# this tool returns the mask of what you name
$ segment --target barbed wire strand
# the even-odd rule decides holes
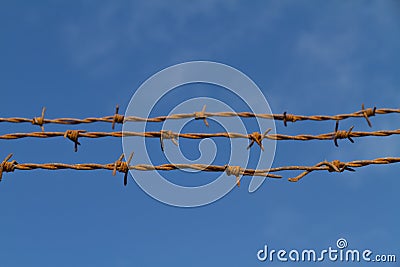
[[[14,172],[14,170],[33,170],[37,169],[54,170],[70,169],[75,170],[113,170],[113,175],[115,175],[117,171],[124,173],[124,184],[126,187],[127,181],[128,170],[148,171],[159,170],[165,171],[181,169],[189,169],[210,172],[225,172],[229,175],[234,175],[237,179],[237,185],[240,186],[240,182],[239,175],[248,176],[260,176],[272,178],[282,178],[282,176],[268,173],[268,171],[263,170],[245,169],[238,166],[234,166],[224,165],[224,166],[200,164],[165,164],[157,166],[146,164],[129,165],[133,156],[132,152],[127,161],[123,161],[124,153],[113,163],[106,164],[90,163],[75,164],[55,163],[19,163],[15,160],[9,161],[13,154],[9,154],[3,161],[0,166],[0,181],[1,181],[3,172]]]
[[[196,139],[215,138],[221,137],[226,138],[235,138],[250,139],[249,149],[256,142],[261,148],[263,150],[262,142],[264,139],[277,140],[291,140],[298,141],[321,140],[333,140],[335,145],[338,146],[337,140],[342,139],[349,139],[353,144],[354,140],[351,138],[370,137],[383,137],[400,134],[400,129],[390,130],[383,130],[367,132],[363,131],[353,131],[353,126],[348,130],[339,130],[337,121],[334,132],[320,134],[318,135],[302,134],[296,135],[274,134],[270,134],[271,129],[269,129],[263,134],[256,132],[249,134],[233,133],[229,132],[211,133],[178,133],[164,130],[160,131],[138,132],[121,131],[111,132],[88,132],[84,130],[68,130],[64,132],[41,132],[19,133],[12,133],[0,135],[0,139],[7,140],[26,138],[50,138],[62,136],[69,139],[74,143],[75,151],[77,151],[79,143],[77,138],[94,138],[115,137],[119,138],[124,137],[134,137],[159,138],[160,140],[162,150],[164,149],[163,140],[166,139],[171,139],[176,146],[178,138]]]
[[[177,114],[173,114],[166,116],[161,116],[149,118],[134,116],[125,116],[118,113],[120,107],[117,105],[115,114],[111,116],[97,117],[90,117],[82,119],[74,118],[62,118],[48,119],[44,118],[45,106],[42,110],[41,117],[36,117],[32,119],[28,118],[15,117],[5,118],[0,118],[0,122],[19,123],[31,123],[40,126],[43,132],[44,130],[44,124],[61,124],[68,125],[83,124],[99,122],[103,122],[112,123],[112,128],[113,130],[116,124],[121,124],[127,122],[162,122],[166,120],[177,119],[194,118],[197,120],[203,120],[208,127],[207,117],[237,117],[250,118],[255,117],[265,119],[281,120],[287,127],[287,122],[306,121],[306,120],[317,121],[321,121],[332,120],[336,121],[351,118],[365,118],[365,119],[370,127],[372,126],[370,119],[370,117],[380,114],[400,113],[400,109],[383,108],[379,109],[375,107],[366,109],[362,103],[362,109],[353,113],[333,115],[300,115],[290,114],[286,112],[282,114],[258,114],[250,112],[206,112],[205,107],[199,112]]]
[[[292,182],[296,182],[298,181],[311,172],[317,170],[327,170],[330,172],[342,172],[346,170],[349,171],[356,171],[352,168],[357,168],[366,166],[370,165],[391,164],[400,162],[400,157],[386,157],[384,158],[378,158],[371,160],[359,160],[348,162],[342,162],[338,160],[334,160],[330,162],[326,161],[321,162],[312,167],[298,166],[301,167],[297,170],[303,169],[305,171],[299,175],[293,178],[287,179]]]
[[[123,161],[124,153],[113,163],[106,164],[90,163],[73,164],[57,163],[19,163],[15,160],[9,161],[13,154],[9,154],[0,165],[0,182],[4,172],[13,172],[16,170],[33,170],[37,169],[52,170],[61,170],[65,169],[78,170],[112,170],[114,175],[118,172],[124,173],[124,185],[127,186],[127,179],[129,170],[146,171],[169,171],[183,169],[189,169],[208,172],[226,172],[227,175],[236,175],[237,185],[240,186],[240,176],[260,176],[272,178],[283,178],[279,175],[273,174],[273,172],[290,171],[305,171],[298,176],[287,179],[292,182],[297,182],[308,174],[314,171],[342,172],[346,171],[356,171],[353,169],[370,165],[391,164],[400,163],[400,157],[390,157],[378,158],[371,160],[358,160],[346,162],[342,162],[338,160],[328,161],[324,161],[312,166],[287,166],[264,169],[247,169],[236,166],[222,165],[224,166],[200,164],[165,164],[156,166],[147,164],[130,165],[134,153],[131,153],[127,161]]]

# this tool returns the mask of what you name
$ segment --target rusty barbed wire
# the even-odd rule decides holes
[[[193,118],[197,120],[203,120],[208,127],[207,117],[237,117],[250,118],[255,117],[265,119],[271,119],[283,121],[284,125],[287,126],[287,122],[306,121],[306,120],[317,121],[324,121],[331,120],[338,121],[350,118],[364,118],[370,127],[372,126],[370,119],[370,117],[380,114],[400,113],[400,109],[383,108],[379,109],[375,107],[366,109],[362,103],[361,110],[352,113],[333,115],[300,115],[290,114],[286,112],[282,114],[258,114],[250,112],[206,112],[206,106],[199,112],[177,114],[173,114],[166,116],[162,116],[147,118],[132,116],[125,117],[124,115],[118,113],[119,111],[119,106],[117,105],[115,114],[110,116],[98,117],[90,117],[82,119],[74,118],[64,118],[46,119],[44,116],[46,108],[42,109],[41,117],[34,117],[34,119],[17,117],[4,118],[0,118],[0,122],[19,123],[31,123],[40,126],[43,132],[44,130],[44,124],[58,124],[71,125],[101,122],[112,123],[112,128],[113,130],[116,124],[121,124],[127,122],[162,122],[166,120],[177,119]]]
[[[356,171],[353,169],[371,165],[392,164],[400,162],[400,157],[390,157],[378,158],[371,160],[358,160],[346,162],[342,162],[338,160],[328,161],[324,161],[312,166],[292,166],[274,167],[267,169],[247,169],[236,166],[222,165],[224,166],[200,164],[165,164],[156,166],[145,164],[130,165],[134,153],[131,153],[127,161],[123,161],[124,153],[115,162],[107,164],[89,163],[74,164],[56,163],[19,163],[15,160],[9,161],[13,154],[9,154],[0,165],[0,182],[4,172],[13,172],[16,170],[33,170],[37,169],[52,170],[61,170],[65,169],[76,170],[112,170],[114,175],[118,172],[124,173],[124,185],[127,186],[127,178],[129,170],[146,171],[169,171],[181,169],[189,169],[210,172],[224,172],[228,175],[236,176],[237,184],[240,187],[240,176],[260,176],[272,178],[283,178],[279,175],[273,174],[273,172],[290,171],[305,171],[298,176],[287,179],[292,182],[297,182],[308,174],[314,171],[342,172],[347,171]]]
[[[0,180],[1,182],[3,172],[14,172],[14,170],[33,170],[37,169],[54,170],[70,169],[73,170],[113,170],[113,175],[115,175],[117,171],[124,173],[124,184],[126,187],[127,181],[128,170],[148,171],[159,170],[165,171],[181,169],[189,169],[210,172],[226,172],[227,174],[236,176],[238,187],[240,184],[239,175],[248,176],[259,176],[273,178],[282,178],[282,176],[268,173],[268,171],[262,170],[246,169],[239,166],[234,166],[224,165],[224,166],[200,164],[165,164],[156,166],[145,164],[129,165],[133,156],[132,152],[127,161],[123,161],[124,153],[113,163],[106,164],[90,163],[75,164],[55,163],[19,163],[15,160],[9,161],[13,154],[9,154],[0,165]]]
[[[356,171],[352,168],[357,168],[366,166],[371,165],[378,165],[385,164],[400,163],[400,157],[387,157],[385,158],[378,158],[371,160],[358,160],[347,162],[342,162],[338,160],[334,160],[330,162],[326,161],[321,162],[312,167],[299,166],[298,170],[306,170],[298,176],[292,178],[287,179],[292,182],[296,182],[298,181],[311,172],[317,170],[327,170],[330,172],[342,172],[346,170],[349,171]]]
[[[269,133],[271,129],[269,129],[263,134],[256,132],[249,134],[233,133],[229,132],[211,133],[178,133],[164,130],[160,131],[138,132],[123,131],[109,132],[88,132],[84,130],[68,130],[64,132],[41,132],[19,133],[12,133],[0,135],[0,140],[3,139],[8,140],[26,138],[45,138],[60,137],[62,136],[69,139],[74,142],[76,152],[79,144],[78,138],[94,138],[115,137],[119,138],[124,137],[134,137],[159,138],[160,140],[162,150],[164,149],[163,140],[166,139],[171,139],[173,143],[177,145],[177,138],[197,139],[214,138],[222,137],[225,138],[236,138],[249,139],[250,143],[248,149],[256,142],[261,148],[263,150],[262,142],[264,139],[277,140],[290,140],[299,141],[322,140],[333,140],[335,145],[338,146],[337,140],[342,139],[348,139],[352,142],[355,141],[351,138],[370,137],[382,137],[400,134],[400,129],[390,130],[383,130],[367,132],[363,131],[353,131],[353,126],[348,130],[338,130],[338,123],[336,123],[335,131],[333,132],[316,135],[302,134],[296,135],[274,134]]]

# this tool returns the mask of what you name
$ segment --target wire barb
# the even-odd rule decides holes
[[[174,145],[178,146],[177,137],[177,135],[175,133],[170,130],[161,130],[160,133],[160,139],[161,149],[164,153],[164,139],[170,139]]]
[[[285,111],[283,114],[283,122],[285,127],[287,127],[287,121],[291,121],[292,123],[296,121],[297,120],[293,114],[289,114]]]
[[[236,177],[236,183],[239,188],[240,186],[240,175],[243,175],[244,171],[243,170],[240,166],[233,166],[225,165],[225,171],[228,176],[230,176],[232,175]]]
[[[343,139],[347,138],[348,139],[353,143],[354,143],[354,141],[351,137],[352,131],[354,127],[355,126],[351,126],[349,130],[348,131],[342,130],[338,130],[339,121],[336,121],[334,136],[334,138],[333,138],[335,146],[338,147],[337,139]]]
[[[114,164],[113,173],[112,173],[114,177],[116,175],[116,171],[124,173],[124,186],[128,185],[127,184],[129,168],[129,165],[133,157],[134,153],[132,152],[129,157],[127,161],[122,161],[124,157],[124,154],[122,154]]]
[[[116,110],[112,120],[112,129],[114,130],[116,122],[117,123],[122,124],[124,121],[124,115],[118,114],[119,110],[119,105],[116,105]]]
[[[207,127],[209,127],[209,125],[207,121],[207,117],[205,113],[206,109],[206,105],[205,104],[200,112],[194,112],[195,120],[198,120],[203,119],[204,122]]]
[[[87,132],[84,130],[66,130],[64,134],[64,138],[68,138],[69,139],[73,142],[74,142],[74,151],[77,152],[78,150],[78,145],[81,145],[79,141],[78,142],[79,134]]]
[[[253,132],[253,133],[248,135],[248,137],[250,140],[251,141],[247,148],[248,149],[252,147],[254,143],[257,143],[260,147],[263,152],[264,150],[264,146],[263,148],[262,140],[267,137],[268,133],[272,130],[271,129],[267,129],[262,136],[259,132]]]
[[[373,110],[372,108],[365,109],[364,104],[362,104],[362,113],[367,122],[370,128],[371,126],[372,128],[372,124],[369,118],[369,117],[374,116],[375,116],[376,111],[376,107],[374,106]]]
[[[39,125],[41,128],[42,132],[44,132],[44,124],[45,122],[44,117],[46,109],[46,107],[43,107],[42,110],[41,117],[34,117],[32,120],[32,124],[35,125]]]
[[[2,179],[3,172],[13,172],[15,169],[15,165],[18,163],[14,160],[10,162],[9,161],[13,154],[9,154],[2,162],[0,165],[0,181],[1,183]]]

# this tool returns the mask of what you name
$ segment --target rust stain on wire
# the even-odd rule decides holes
[[[52,170],[61,170],[65,169],[76,170],[112,170],[114,175],[118,172],[124,173],[124,186],[127,182],[128,170],[147,171],[169,171],[181,169],[189,169],[210,172],[226,172],[227,174],[236,176],[238,187],[240,184],[239,176],[260,176],[272,178],[281,178],[282,176],[274,174],[274,172],[289,171],[305,171],[293,178],[287,179],[292,182],[297,182],[308,174],[314,171],[342,172],[346,171],[356,171],[353,169],[370,165],[392,164],[400,162],[400,157],[392,157],[378,158],[371,160],[358,160],[346,162],[342,162],[338,160],[334,160],[330,162],[326,161],[321,162],[313,166],[289,166],[277,167],[266,169],[246,169],[239,166],[231,166],[227,165],[221,166],[216,165],[194,164],[165,164],[156,166],[145,164],[129,165],[133,155],[133,152],[127,161],[123,161],[123,155],[120,156],[117,161],[108,164],[88,163],[75,164],[55,163],[19,163],[15,160],[10,161],[12,154],[7,156],[0,165],[0,182],[2,177],[3,172],[13,172],[16,170],[33,170],[37,169]]]
[[[74,118],[63,118],[47,119],[44,117],[45,107],[42,111],[41,117],[29,118],[14,117],[6,118],[0,118],[0,122],[21,123],[31,123],[35,125],[39,125],[44,132],[44,124],[50,124],[48,123],[69,125],[93,123],[98,122],[104,122],[111,123],[114,130],[115,125],[127,122],[162,122],[166,120],[192,118],[203,121],[208,126],[207,117],[237,117],[250,118],[254,117],[266,119],[282,120],[285,126],[287,126],[287,122],[292,122],[309,120],[314,121],[321,121],[332,120],[337,121],[352,118],[365,118],[369,126],[372,126],[370,119],[370,117],[380,114],[400,113],[400,109],[380,108],[382,109],[372,108],[365,108],[363,103],[362,105],[362,109],[353,113],[333,115],[300,115],[290,114],[286,112],[282,114],[259,114],[248,112],[206,112],[205,105],[201,111],[192,112],[194,113],[173,114],[166,116],[162,116],[147,118],[132,116],[125,117],[117,112],[119,111],[119,106],[117,106],[115,114],[110,116],[98,117],[90,117],[82,119]]]

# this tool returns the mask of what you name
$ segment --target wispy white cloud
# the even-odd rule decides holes
[[[385,103],[391,105],[398,103],[400,95],[393,79],[393,73],[383,71],[383,68],[391,70],[390,66],[398,55],[394,50],[400,43],[399,38],[394,38],[388,43],[388,38],[399,33],[397,27],[399,20],[391,8],[390,3],[381,1],[372,1],[362,5],[357,2],[342,2],[328,5],[323,8],[319,7],[314,9],[319,11],[310,14],[314,23],[305,26],[298,31],[296,36],[293,40],[292,63],[288,69],[290,79],[285,80],[281,86],[296,93],[294,89],[298,89],[298,95],[303,97],[307,96],[307,100],[311,103],[317,103],[332,99],[325,107],[334,103],[340,103],[340,108],[354,108],[354,101],[365,101],[373,98],[376,104]],[[291,107],[296,105],[297,98],[287,99]],[[314,110],[316,105],[307,105]]]
[[[87,2],[86,8],[91,10],[89,17],[78,17],[66,22],[65,31],[65,39],[71,54],[71,59],[79,66],[92,68],[102,64],[111,65],[107,64],[114,59],[121,59],[132,54],[139,53],[150,46],[168,48],[167,61],[176,58],[210,56],[215,55],[233,43],[250,41],[255,38],[257,30],[274,27],[272,21],[281,15],[284,4],[279,2],[271,2],[259,8],[244,10],[238,1],[227,1],[205,0],[207,1],[188,2],[152,1],[135,3],[116,1],[106,4],[99,4],[95,2]],[[252,13],[248,16],[241,17],[242,12]]]

